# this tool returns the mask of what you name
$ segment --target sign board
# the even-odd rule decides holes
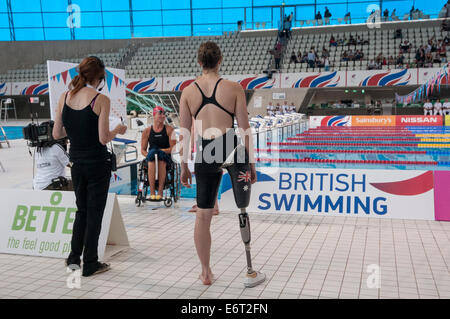
[[[446,115],[445,118],[445,126],[450,126],[450,115]]]
[[[262,96],[256,96],[254,100],[254,108],[262,108]]]
[[[51,119],[54,119],[54,113],[56,109],[58,101],[61,95],[68,90],[69,85],[73,78],[79,74],[77,70],[78,64],[55,61],[47,61],[48,75],[48,83],[50,103],[50,109]],[[126,95],[125,90],[126,86],[125,79],[125,70],[112,68],[106,66],[106,76],[104,82],[104,86],[101,93],[109,97],[111,102],[110,117],[126,119]]]
[[[258,182],[251,186],[251,200],[248,208],[248,212],[283,213],[292,213],[305,215],[326,216],[341,216],[435,220],[434,205],[434,183],[432,171],[401,170],[368,170],[346,169],[318,169],[269,167],[258,170],[257,174]],[[231,185],[230,176],[226,172],[222,182],[220,207],[224,210],[237,210]]]
[[[282,100],[286,99],[286,94],[285,92],[282,92],[278,93],[272,93],[272,99],[277,100]]]
[[[0,194],[0,201],[2,205],[0,212],[0,253],[18,254],[59,258],[67,258],[70,252],[73,225],[77,211],[75,195],[73,192],[47,191],[21,190],[15,189],[1,189]],[[98,252],[99,260],[105,260],[122,250],[130,246],[115,193],[109,192],[102,222],[102,227],[98,244]]]

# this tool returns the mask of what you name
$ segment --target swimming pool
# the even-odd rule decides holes
[[[8,139],[9,140],[22,139],[24,138],[23,133],[23,127],[21,126],[3,126],[3,128]],[[0,134],[0,140],[3,140],[3,134]]]
[[[268,142],[265,148],[256,149],[257,167],[320,168],[373,169],[422,170],[450,170],[450,128],[442,127],[419,127],[319,127],[286,137],[282,142]]]

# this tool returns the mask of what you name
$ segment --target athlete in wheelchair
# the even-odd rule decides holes
[[[156,106],[153,110],[153,125],[143,131],[141,142],[141,153],[146,157],[140,164],[138,174],[138,192],[135,205],[140,206],[142,202],[148,201],[159,202],[163,201],[166,207],[170,207],[173,202],[178,200],[180,191],[179,182],[180,170],[179,165],[172,160],[171,155],[172,150],[177,141],[171,138],[174,130],[171,126],[164,124],[166,119],[164,112],[161,106]],[[148,189],[150,189],[150,198],[147,197]]]

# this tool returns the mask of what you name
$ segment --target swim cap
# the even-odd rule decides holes
[[[164,113],[164,109],[160,106],[155,106],[153,109],[153,115],[155,115],[155,113],[159,111],[163,113]]]

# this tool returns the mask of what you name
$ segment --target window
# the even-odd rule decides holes
[[[69,14],[67,13],[43,13],[44,27],[66,27],[67,29],[67,21],[69,18]]]
[[[73,6],[75,4],[79,6],[82,14],[86,13],[84,12],[101,11],[102,7],[100,1],[100,0],[76,0],[72,1]],[[50,0],[46,0],[48,1]]]
[[[83,28],[78,28],[74,29],[75,31],[75,38],[78,40],[83,39],[87,40],[104,39],[103,32],[103,28],[101,27],[81,27]]]
[[[167,11],[162,11],[163,15],[163,21],[164,25],[189,24],[190,24],[190,19],[191,21],[190,14],[190,10],[165,10]]]
[[[163,26],[163,36],[189,36],[191,33],[191,26],[189,25],[178,25],[176,26]]]
[[[125,27],[105,27],[104,30],[105,35],[105,39],[123,39],[130,38],[131,36],[131,31],[129,26]]]
[[[15,29],[15,35],[16,41],[27,41],[34,40],[32,41],[44,40],[43,28],[23,28],[21,29]]]
[[[162,8],[163,10],[172,9],[190,9],[190,0],[178,0],[176,1],[162,1]]]
[[[133,20],[134,26],[146,26],[157,25],[161,25],[162,23],[161,11],[141,11],[139,12],[133,12]]]
[[[244,8],[241,8],[237,9],[223,9],[223,23],[232,23],[236,24],[239,20],[245,21],[244,16],[245,13]]]
[[[15,0],[11,1],[11,8],[12,12],[41,12],[41,9],[39,1],[19,0]],[[6,0],[2,0],[2,2],[6,2]]]
[[[44,29],[45,37],[46,40],[70,40],[70,29],[66,27],[64,28],[46,28]]]
[[[0,41],[9,41],[11,40],[10,35],[9,27],[8,29],[0,28]]]
[[[34,27],[41,28],[42,26],[42,22],[41,13],[13,13],[14,27],[17,28],[25,28],[23,27],[30,28]]]
[[[0,28],[9,28],[9,24],[8,15],[4,13],[0,13]]]
[[[103,11],[129,11],[130,9],[129,4],[129,0],[112,0],[114,1],[108,0],[102,0],[102,7]],[[75,4],[77,0],[74,0],[74,2]]]
[[[157,37],[162,36],[162,26],[155,26],[151,27],[145,26],[147,27],[140,26],[136,27],[135,25],[134,30],[134,37],[138,38],[149,37]]]
[[[103,12],[103,18],[104,26],[129,26],[130,24],[130,16],[129,12]]]
[[[207,0],[209,1],[201,0],[192,0],[192,8],[220,8],[222,5],[222,0]]]
[[[221,35],[222,33],[222,25],[220,24],[215,24],[217,25],[211,24],[213,25],[194,25],[193,27],[194,31],[193,29],[194,36],[202,36]]]
[[[193,24],[208,24],[221,23],[222,21],[222,13],[220,9],[196,9],[198,10],[193,10]]]
[[[81,18],[80,25],[81,23],[81,28],[86,27],[98,26],[102,26],[103,17],[102,16],[101,12],[85,12],[81,14]]]
[[[132,0],[132,4],[133,10],[160,10],[161,8],[161,1],[156,0],[152,1],[146,0]]]

